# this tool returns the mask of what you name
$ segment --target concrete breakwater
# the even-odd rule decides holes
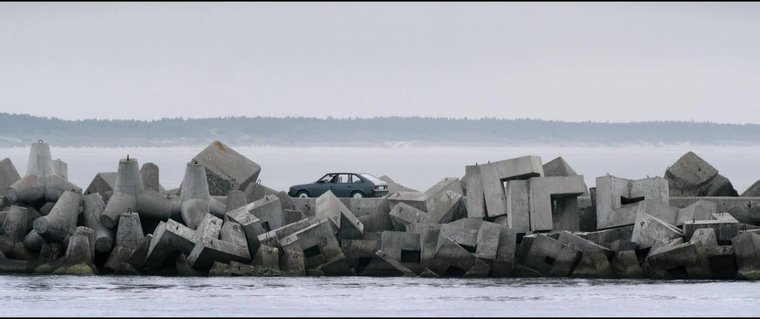
[[[760,255],[758,238],[757,183],[739,196],[729,181],[694,153],[687,153],[666,170],[663,178],[625,179],[609,175],[596,178],[596,185],[589,190],[581,177],[561,157],[544,164],[538,156],[527,156],[465,167],[463,178],[447,177],[423,192],[410,191],[388,179],[392,192],[384,198],[359,199],[337,198],[329,192],[317,198],[293,198],[257,183],[260,166],[217,141],[189,160],[180,189],[167,190],[160,184],[158,166],[128,156],[118,162],[115,172],[98,173],[85,190],[67,181],[67,163],[52,158],[49,144],[33,142],[25,176],[20,176],[8,158],[0,163],[0,187],[7,190],[0,203],[3,226],[0,235],[0,271],[16,273],[129,274],[200,276],[213,275],[329,275],[467,277],[554,276],[614,278],[756,278]]]

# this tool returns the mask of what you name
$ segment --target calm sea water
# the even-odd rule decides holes
[[[760,316],[760,282],[677,281],[552,279],[447,279],[425,278],[313,277],[186,278],[146,277],[0,276],[0,313],[4,316],[434,316],[746,316]]]
[[[578,173],[583,175],[589,188],[595,185],[595,177],[610,174],[626,178],[637,179],[649,176],[663,176],[666,168],[688,151],[694,151],[714,166],[725,176],[730,179],[740,194],[760,177],[760,146],[710,146],[685,144],[679,145],[573,146],[553,145],[539,145],[512,147],[419,147],[406,146],[386,147],[235,147],[234,149],[263,166],[260,175],[261,183],[276,190],[286,190],[290,185],[313,182],[328,172],[343,171],[367,172],[378,176],[387,175],[405,186],[423,191],[445,177],[463,177],[465,165],[495,161],[527,155],[540,155],[545,163],[561,155]],[[153,162],[160,167],[160,182],[167,189],[179,187],[187,164],[203,147],[64,148],[51,145],[53,158],[60,158],[68,163],[69,179],[85,189],[97,172],[116,171],[119,159],[129,155],[142,163]],[[21,174],[25,172],[29,148],[0,148],[0,158],[10,157]]]

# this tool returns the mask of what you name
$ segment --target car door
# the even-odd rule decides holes
[[[352,189],[349,181],[349,174],[345,174],[341,173],[342,174],[338,174],[336,179],[333,179],[334,183],[332,183],[333,187],[332,192],[338,197],[350,197]]]
[[[318,180],[318,181],[311,185],[312,190],[309,191],[312,197],[318,197],[324,193],[328,190],[330,190],[333,185],[331,181],[335,178],[335,174],[327,174]],[[323,180],[325,182],[319,182]]]
[[[355,174],[351,174],[351,178],[352,192],[356,190],[361,191],[363,195],[363,196],[368,197],[370,196],[372,191],[370,183],[364,180],[359,176]]]

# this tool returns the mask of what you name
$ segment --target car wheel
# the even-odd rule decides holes
[[[361,192],[357,191],[357,192],[352,193],[352,198],[363,198],[364,194]]]
[[[297,195],[298,198],[307,198],[309,197],[309,193],[307,191],[303,190],[302,190],[298,192]]]

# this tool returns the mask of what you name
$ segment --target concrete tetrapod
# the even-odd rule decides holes
[[[77,193],[66,191],[54,206],[51,212],[47,215],[36,219],[33,224],[34,230],[48,242],[62,242],[67,236],[72,235],[76,231],[77,217],[79,213],[79,207],[81,200],[81,195]]]
[[[113,247],[114,234],[112,230],[104,226],[100,222],[100,218],[105,208],[105,204],[99,192],[83,196],[83,210],[86,226],[94,230],[95,242],[95,251],[101,253],[106,253],[111,251]]]
[[[8,187],[6,191],[6,198],[11,203],[30,203],[43,200],[55,202],[60,198],[65,191],[72,191],[81,194],[82,189],[57,174],[51,156],[50,145],[41,141],[31,144],[30,153],[27,164],[27,171],[25,176]]]
[[[218,216],[222,216],[225,212],[225,205],[210,196],[207,182],[206,171],[203,165],[199,164],[195,161],[187,164],[184,178],[182,183],[180,201],[181,199],[180,214],[185,224],[192,229],[196,229],[204,216],[210,212]]]
[[[144,217],[166,220],[180,211],[180,200],[164,197],[157,192],[145,189],[139,169],[138,159],[128,157],[119,161],[118,171],[113,194],[109,200],[100,218],[101,225],[111,229],[116,227],[121,213],[131,210],[136,211]]]

